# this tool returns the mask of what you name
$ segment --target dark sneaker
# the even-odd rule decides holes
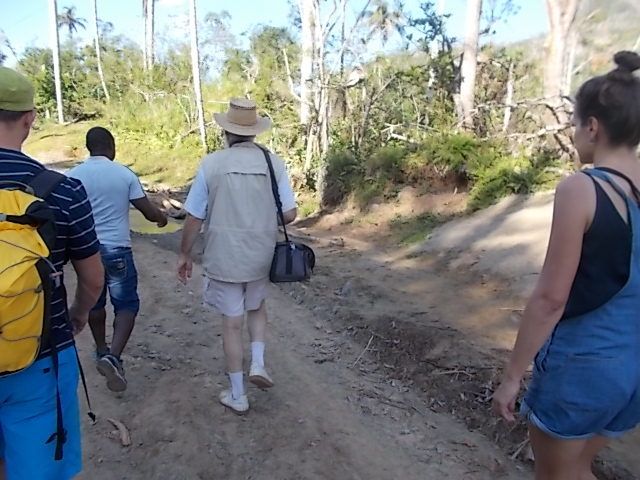
[[[94,354],[94,358],[96,362],[97,362],[104,357],[109,354],[110,354],[110,351],[107,349],[108,350],[104,351],[95,350]]]
[[[124,369],[120,360],[113,355],[107,354],[97,361],[97,371],[107,379],[107,385],[108,389],[114,392],[121,392],[125,391],[127,387],[127,383],[124,372]]]

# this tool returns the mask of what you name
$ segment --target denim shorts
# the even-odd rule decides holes
[[[563,358],[547,355],[543,348],[534,361],[534,373],[521,407],[520,413],[532,424],[547,434],[555,438],[568,440],[587,439],[597,435],[614,438],[635,428],[640,421],[640,389],[637,366],[625,356],[607,358],[592,356],[570,355]]]
[[[93,310],[99,310],[105,308],[106,304],[107,290],[114,309],[115,314],[125,311],[135,314],[139,313],[140,303],[137,290],[138,281],[137,274],[132,252],[131,247],[121,247],[101,246],[100,251],[105,272],[105,285],[102,294]]]
[[[67,436],[63,448],[63,458],[59,461],[55,461],[55,441],[48,443],[49,437],[55,432],[57,419],[55,375],[52,370],[52,358],[48,357],[39,360],[28,368],[18,373],[0,378],[0,456],[4,461],[8,480],[65,480],[73,478],[80,472],[82,465],[79,407],[77,395],[78,379],[78,367],[76,353],[73,346],[59,352],[59,362],[58,385],[62,406],[62,421]]]

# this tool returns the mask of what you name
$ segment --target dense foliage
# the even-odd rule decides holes
[[[329,98],[329,146],[324,155],[305,156],[307,130],[299,123],[299,84],[301,51],[297,17],[290,28],[256,26],[244,48],[231,32],[228,12],[204,14],[199,28],[205,111],[210,130],[208,151],[221,147],[221,137],[211,121],[213,112],[223,110],[231,96],[249,96],[257,101],[263,113],[273,119],[275,128],[261,140],[288,160],[297,188],[313,192],[317,187],[320,172],[324,180],[323,203],[332,207],[352,197],[363,207],[377,197],[391,196],[407,184],[428,192],[447,189],[469,190],[471,208],[482,208],[508,193],[526,193],[551,184],[561,166],[555,144],[542,134],[544,106],[529,101],[540,96],[540,68],[525,45],[493,46],[490,36],[484,39],[478,63],[474,130],[461,130],[457,108],[460,56],[454,39],[447,37],[441,17],[434,13],[433,2],[424,2],[421,14],[410,18],[379,0],[353,27],[351,38],[337,36],[327,43],[327,87]],[[62,85],[66,118],[103,123],[116,132],[124,159],[149,180],[180,186],[190,182],[202,154],[198,139],[188,40],[165,44],[152,71],[144,71],[141,47],[122,35],[115,35],[111,24],[101,24],[101,51],[109,102],[101,89],[94,46],[79,44],[70,32],[61,49]],[[35,82],[39,112],[44,119],[54,116],[55,102],[51,54],[49,49],[29,48],[22,54],[18,67]],[[389,49],[377,55],[360,40],[385,44],[392,38],[402,49]],[[361,72],[355,82],[348,83],[354,72]]]

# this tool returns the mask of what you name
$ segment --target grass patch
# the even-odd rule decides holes
[[[116,139],[117,161],[129,167],[144,181],[153,184],[162,184],[171,188],[178,188],[186,186],[192,181],[202,157],[203,153],[197,138],[190,137],[176,145],[170,145],[152,136],[143,138],[111,129]],[[88,153],[85,147],[85,135],[90,128],[99,124],[109,127],[105,122],[82,122],[66,125],[59,125],[46,122],[39,125],[32,133],[25,144],[25,152],[42,162],[52,164],[56,163],[70,166],[86,157]]]
[[[424,241],[431,232],[437,227],[450,220],[454,216],[450,215],[433,214],[435,213],[427,212],[414,216],[408,217],[396,216],[390,223],[390,229],[395,240],[401,245],[407,246],[416,244]]]
[[[25,143],[24,149],[27,154],[37,159],[48,163],[55,162],[62,162],[70,160],[78,160],[84,157],[86,153],[85,144],[85,132],[95,124],[79,123],[67,125],[59,125],[46,122],[40,123],[35,127]]]
[[[305,218],[319,211],[319,203],[316,197],[312,193],[308,192],[303,192],[305,193],[300,194],[297,200],[298,218]]]

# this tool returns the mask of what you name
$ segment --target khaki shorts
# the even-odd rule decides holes
[[[204,281],[204,285],[203,300],[204,304],[216,312],[229,317],[237,317],[242,316],[248,311],[254,311],[259,309],[263,301],[266,299],[269,280],[268,278],[246,283],[229,283],[211,279],[205,276]]]

